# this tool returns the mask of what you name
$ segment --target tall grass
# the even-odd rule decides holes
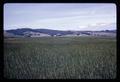
[[[116,78],[116,42],[115,38],[85,37],[43,37],[39,38],[12,38],[14,39],[9,38],[4,40],[4,77],[10,79],[112,79]]]

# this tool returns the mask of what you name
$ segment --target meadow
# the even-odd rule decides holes
[[[98,37],[42,37],[38,38],[5,38],[4,41],[4,77],[8,79],[115,79],[116,77],[116,66],[117,68],[116,61],[116,38]]]

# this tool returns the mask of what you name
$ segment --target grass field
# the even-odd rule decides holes
[[[42,37],[40,38],[10,38],[4,39],[4,77],[10,79],[112,79],[116,78],[116,51],[116,39],[114,38],[93,37]]]

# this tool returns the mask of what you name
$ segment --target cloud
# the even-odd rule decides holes
[[[77,30],[94,29],[98,30],[102,28],[104,29],[105,27],[107,28],[106,24],[108,24],[112,22],[116,22],[116,11],[114,6],[110,4],[67,4],[69,5],[63,4],[27,4],[11,4],[7,5],[6,5],[4,9],[5,13],[4,14],[4,28],[16,28],[18,27],[25,28],[23,27],[36,28],[58,29],[63,30]],[[110,26],[111,28],[113,27],[111,26]]]
[[[97,24],[93,24],[89,25],[85,28],[83,29],[86,30],[111,30],[116,29],[116,23],[95,23]]]

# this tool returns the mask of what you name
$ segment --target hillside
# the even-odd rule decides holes
[[[108,35],[112,36],[116,36],[116,30],[111,30],[97,31],[64,31],[58,30],[44,29],[34,29],[26,28],[22,28],[20,29],[15,29],[9,30],[5,30],[4,36],[8,36],[6,37],[13,36],[24,36],[22,37],[26,36],[31,37],[31,36],[38,37],[42,35],[40,34],[50,36],[90,36],[93,35],[91,36],[97,35],[98,37],[98,35],[102,36],[100,35],[105,36],[110,36]]]

